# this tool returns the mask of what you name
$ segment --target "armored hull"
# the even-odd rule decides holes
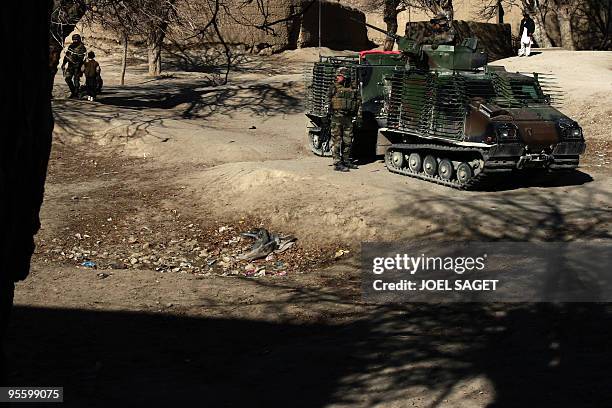
[[[387,126],[379,130],[377,152],[385,155],[385,162],[389,171],[461,189],[477,189],[494,175],[496,181],[501,177],[515,175],[528,169],[538,169],[548,172],[575,169],[578,165],[580,156],[586,149],[581,127],[553,106],[557,93],[553,86],[537,74],[510,73],[499,67],[487,67],[481,70],[429,70],[407,69],[397,70],[386,79],[388,90],[385,103]]]

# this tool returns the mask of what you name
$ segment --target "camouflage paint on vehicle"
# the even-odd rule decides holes
[[[312,151],[320,155],[327,155],[330,148],[324,96],[339,65],[350,67],[353,78],[357,77],[362,97],[365,123],[355,141],[385,156],[386,165],[390,171],[458,188],[476,188],[490,173],[502,174],[530,168],[555,171],[576,168],[586,147],[580,125],[555,108],[560,92],[545,74],[507,72],[503,67],[487,66],[487,55],[479,48],[477,39],[465,39],[459,46],[418,44],[409,39],[395,36],[401,52],[364,52],[349,61],[326,57],[314,65],[309,89],[309,103],[306,114],[313,122],[309,132]],[[369,143],[368,132],[376,138],[373,147]]]

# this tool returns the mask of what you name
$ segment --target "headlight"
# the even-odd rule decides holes
[[[561,118],[558,122],[558,125],[563,139],[582,139],[583,133],[582,135],[582,130],[578,124],[578,123],[565,118]]]
[[[501,141],[510,140],[515,140],[517,136],[517,129],[514,124],[505,123],[497,126],[496,131],[497,139]]]

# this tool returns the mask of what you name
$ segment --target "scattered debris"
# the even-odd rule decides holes
[[[122,262],[116,262],[109,264],[109,269],[115,269],[119,270],[123,269],[127,269],[127,265],[126,265]]]
[[[96,276],[100,279],[104,279],[110,276],[109,274],[105,273],[98,273]]]
[[[282,253],[295,244],[296,238],[292,236],[281,236],[269,233],[266,229],[260,228],[255,230],[246,232],[241,234],[243,236],[255,239],[255,241],[250,251],[240,256],[239,259],[251,261],[262,258],[265,258],[272,253]]]
[[[345,255],[346,254],[350,253],[350,250],[344,249],[341,249],[337,250],[334,256],[335,259],[337,259]]]
[[[316,248],[297,246],[295,237],[279,233],[272,233],[261,227],[261,222],[243,218],[234,223],[205,225],[201,220],[180,220],[177,213],[167,212],[155,222],[148,221],[146,226],[142,225],[142,219],[136,216],[126,219],[123,215],[113,214],[111,219],[107,214],[76,227],[63,229],[69,234],[48,239],[39,238],[37,248],[38,254],[47,260],[92,268],[112,275],[114,270],[148,269],[163,273],[190,273],[200,278],[219,276],[235,277],[240,276],[252,277],[283,276],[310,270],[314,266],[334,261],[335,248],[321,246]],[[131,224],[134,220],[139,224]],[[176,227],[168,228],[168,224]],[[87,233],[82,229],[87,227]]]

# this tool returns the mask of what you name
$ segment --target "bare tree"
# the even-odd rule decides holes
[[[397,17],[399,13],[405,10],[402,0],[385,0],[383,7],[383,17],[389,34],[397,34],[398,24]],[[394,46],[394,40],[392,36],[387,36],[384,43],[384,50],[392,50]]]
[[[131,37],[136,36],[145,40],[147,46],[148,72],[149,76],[160,76],[162,69],[162,47],[168,31],[169,25],[176,20],[176,0],[88,0],[86,16],[90,23],[97,23],[105,30],[113,32],[120,40],[123,46],[122,68],[123,78],[127,60],[128,43]]]
[[[479,17],[488,20],[494,18],[499,12],[499,8],[510,9],[516,7],[530,12],[533,17],[535,25],[535,31],[534,36],[539,46],[544,47],[552,47],[552,43],[546,31],[545,22],[546,16],[549,10],[548,4],[548,0],[540,0],[534,4],[532,0],[481,0],[480,7],[477,13]]]
[[[397,34],[398,26],[398,15],[402,12],[408,10],[409,8],[417,10],[423,10],[434,15],[441,13],[445,13],[452,22],[454,12],[452,0],[373,0],[371,1],[364,1],[361,8],[368,12],[382,12],[388,33],[392,35]],[[387,36],[384,45],[384,50],[389,50],[393,49],[394,43],[392,36]]]
[[[602,50],[610,50],[612,47],[612,0],[585,0],[578,3],[575,15],[574,16],[577,21],[576,27],[574,29],[574,34],[594,48]]]
[[[138,6],[137,15],[138,24],[137,28],[142,31],[146,39],[148,55],[148,72],[150,76],[159,76],[162,70],[162,56],[161,54],[164,40],[170,23],[176,15],[175,12],[175,6],[176,0],[140,0],[136,2]]]
[[[138,16],[137,9],[138,5],[136,1],[132,0],[97,0],[94,4],[89,7],[85,17],[88,23],[92,24],[97,24],[105,30],[112,32],[120,41],[122,45],[122,57],[121,66],[120,85],[125,85],[125,76],[127,68],[128,48],[130,37],[134,31],[133,27],[137,24]]]
[[[571,50],[576,50],[575,42],[573,36],[573,29],[571,20],[576,8],[576,0],[551,0],[551,4],[555,9],[560,32],[562,47]]]

